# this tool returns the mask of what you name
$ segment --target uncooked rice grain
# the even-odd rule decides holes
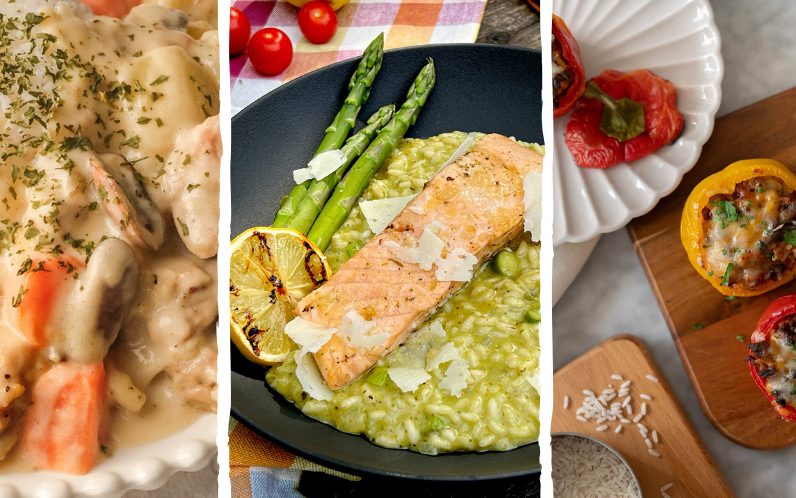
[[[613,498],[640,498],[637,487],[627,466],[612,452],[598,443],[585,438],[570,436],[553,438],[552,447],[552,475],[554,486],[554,497],[559,498],[600,498],[609,496]]]
[[[646,378],[652,381],[657,383],[659,382],[657,378],[651,375],[647,375]]]

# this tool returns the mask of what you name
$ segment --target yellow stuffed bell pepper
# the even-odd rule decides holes
[[[759,295],[793,280],[796,275],[796,176],[781,163],[767,159],[751,159],[737,162],[700,182],[689,196],[684,207],[681,223],[681,240],[691,263],[701,276],[709,281],[721,294],[742,297]]]

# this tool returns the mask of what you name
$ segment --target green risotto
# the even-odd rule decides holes
[[[488,262],[475,272],[473,279],[447,301],[399,348],[383,359],[366,375],[336,393],[330,401],[312,400],[303,390],[295,374],[296,364],[293,354],[284,363],[270,369],[266,377],[268,384],[309,416],[346,432],[363,434],[378,445],[390,448],[406,448],[427,454],[463,450],[506,450],[537,440],[539,432],[539,396],[537,391],[539,359],[539,244],[534,244],[527,233],[509,245],[514,252],[512,272],[498,272],[499,267]],[[402,141],[374,178],[362,198],[368,200],[410,195],[421,191],[426,183],[468,137],[466,133],[452,132],[425,140],[407,139]],[[439,387],[449,363],[443,363],[430,372],[431,378],[414,392],[403,392],[389,380],[387,369],[393,367],[424,368],[427,358],[433,358],[446,343],[453,343],[469,367],[468,385],[458,398]],[[373,236],[359,208],[355,207],[344,225],[334,236],[326,255],[334,272]],[[528,145],[542,153],[543,147]]]

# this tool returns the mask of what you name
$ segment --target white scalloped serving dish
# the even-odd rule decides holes
[[[132,489],[151,490],[163,486],[172,474],[182,471],[190,472],[199,470],[206,466],[216,453],[217,414],[206,414],[186,429],[163,440],[138,447],[118,451],[110,458],[85,475],[79,476],[48,472],[0,475],[0,498],[75,498],[92,497],[115,498]]]
[[[579,44],[587,78],[592,78],[607,68],[628,72],[645,68],[673,82],[677,91],[678,107],[685,120],[684,132],[674,145],[664,147],[642,159],[603,170],[580,168],[574,161],[564,139],[568,114],[554,121],[554,245],[569,242],[582,242],[623,227],[632,219],[651,210],[660,199],[674,190],[684,175],[696,163],[703,145],[711,135],[721,98],[721,85],[724,69],[720,49],[720,39],[709,2],[705,0],[554,0],[553,11],[565,21]]]

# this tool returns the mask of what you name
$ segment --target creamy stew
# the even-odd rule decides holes
[[[5,112],[0,117],[0,300],[0,472],[47,469],[82,474],[115,450],[162,438],[191,424],[201,413],[217,409],[216,369],[217,271],[220,160],[218,10],[216,0],[126,0],[34,0],[0,4],[0,102]]]

